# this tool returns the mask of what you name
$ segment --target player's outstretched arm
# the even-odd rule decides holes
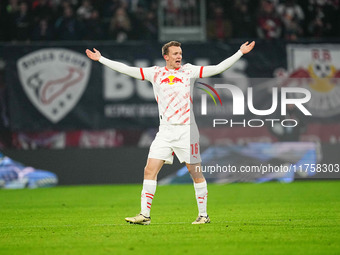
[[[140,68],[134,67],[129,66],[120,62],[110,60],[102,56],[100,52],[94,48],[93,47],[94,52],[90,51],[92,50],[86,49],[86,53],[89,58],[95,61],[98,61],[108,67],[116,71],[130,76],[134,78],[141,79],[143,78],[141,73]]]
[[[218,74],[221,73],[229,68],[238,60],[242,57],[242,55],[249,53],[254,47],[255,45],[255,41],[254,41],[249,44],[248,42],[247,42],[241,45],[240,49],[233,55],[230,57],[226,59],[217,65],[214,65],[204,66],[202,76],[202,78],[213,76]]]

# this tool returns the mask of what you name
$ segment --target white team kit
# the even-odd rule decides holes
[[[164,160],[166,164],[173,164],[174,153],[181,163],[184,162],[192,164],[200,163],[201,161],[199,150],[199,134],[192,110],[193,79],[199,78],[204,67],[194,66],[190,64],[186,64],[177,69],[169,70],[165,67],[160,67],[156,66],[147,68],[140,68],[142,79],[148,80],[152,83],[156,100],[158,104],[160,124],[159,130],[151,146],[148,157]]]
[[[167,66],[163,67],[156,66],[144,68],[131,67],[119,62],[110,60],[102,56],[99,57],[99,62],[118,72],[125,74],[137,79],[146,80],[152,83],[155,97],[158,104],[159,116],[160,124],[159,131],[156,136],[150,147],[148,158],[160,162],[171,165],[175,154],[180,161],[189,164],[188,169],[195,164],[200,165],[201,160],[199,148],[199,134],[193,112],[193,88],[195,79],[208,77],[219,74],[227,69],[237,61],[244,54],[239,50],[233,55],[217,65],[202,66],[198,66],[187,64],[180,66],[181,55],[176,59],[178,69],[168,69]],[[150,212],[155,192],[156,192],[157,180],[152,177],[145,178],[144,174],[143,188],[141,195],[141,210],[139,215],[125,218],[126,221],[135,224],[149,225],[151,221]],[[196,176],[196,182],[192,172],[189,170],[194,182],[194,187],[199,214],[198,218],[191,224],[200,224],[211,223],[207,212],[207,195],[208,197],[207,184],[203,175]],[[165,54],[165,60],[169,62],[170,56]],[[176,54],[182,54],[177,50]],[[157,171],[156,167],[151,170]]]
[[[199,132],[194,117],[192,108],[193,102],[192,98],[193,92],[193,79],[208,77],[221,73],[227,69],[244,54],[239,50],[232,56],[217,65],[205,66],[197,66],[190,64],[186,64],[177,69],[168,69],[165,67],[156,66],[144,68],[131,67],[119,62],[113,61],[101,56],[99,62],[117,71],[138,79],[150,81],[152,83],[156,101],[158,104],[160,124],[159,130],[150,148],[148,157],[158,159],[164,160],[166,164],[172,164],[175,153],[180,162],[185,162],[191,164],[201,163],[199,148]]]

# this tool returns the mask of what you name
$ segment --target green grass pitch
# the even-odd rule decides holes
[[[340,254],[340,181],[318,181],[314,182],[296,182],[289,184],[282,183],[209,185],[208,212],[212,222],[204,225],[190,225],[197,215],[197,210],[193,185],[158,186],[152,208],[152,220],[150,226],[131,225],[123,221],[125,217],[134,215],[139,212],[141,185],[70,186],[30,190],[0,190],[0,254],[206,254]]]

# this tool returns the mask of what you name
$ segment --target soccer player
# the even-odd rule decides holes
[[[137,216],[124,218],[128,222],[136,224],[149,225],[151,221],[150,214],[152,202],[156,189],[158,173],[164,164],[172,164],[175,153],[181,163],[185,162],[193,180],[198,209],[198,218],[191,224],[203,224],[211,222],[207,213],[207,183],[201,170],[201,161],[199,149],[199,135],[192,109],[192,101],[193,83],[190,79],[209,77],[216,75],[226,70],[245,54],[249,52],[253,49],[255,42],[242,44],[239,50],[233,55],[217,65],[201,66],[197,66],[190,64],[181,65],[182,57],[181,43],[172,41],[165,44],[162,48],[162,53],[166,65],[162,67],[156,66],[145,68],[132,67],[116,61],[110,60],[102,56],[100,52],[95,49],[91,50],[87,49],[86,53],[89,58],[99,62],[114,70],[138,79],[146,80],[152,83],[156,100],[158,104],[160,123],[159,131],[151,145],[146,165],[144,171],[144,176],[143,187],[141,195],[141,211]]]

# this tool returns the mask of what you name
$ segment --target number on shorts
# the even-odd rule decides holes
[[[199,147],[198,143],[194,143],[196,144],[191,144],[191,154],[194,155],[199,153]]]

